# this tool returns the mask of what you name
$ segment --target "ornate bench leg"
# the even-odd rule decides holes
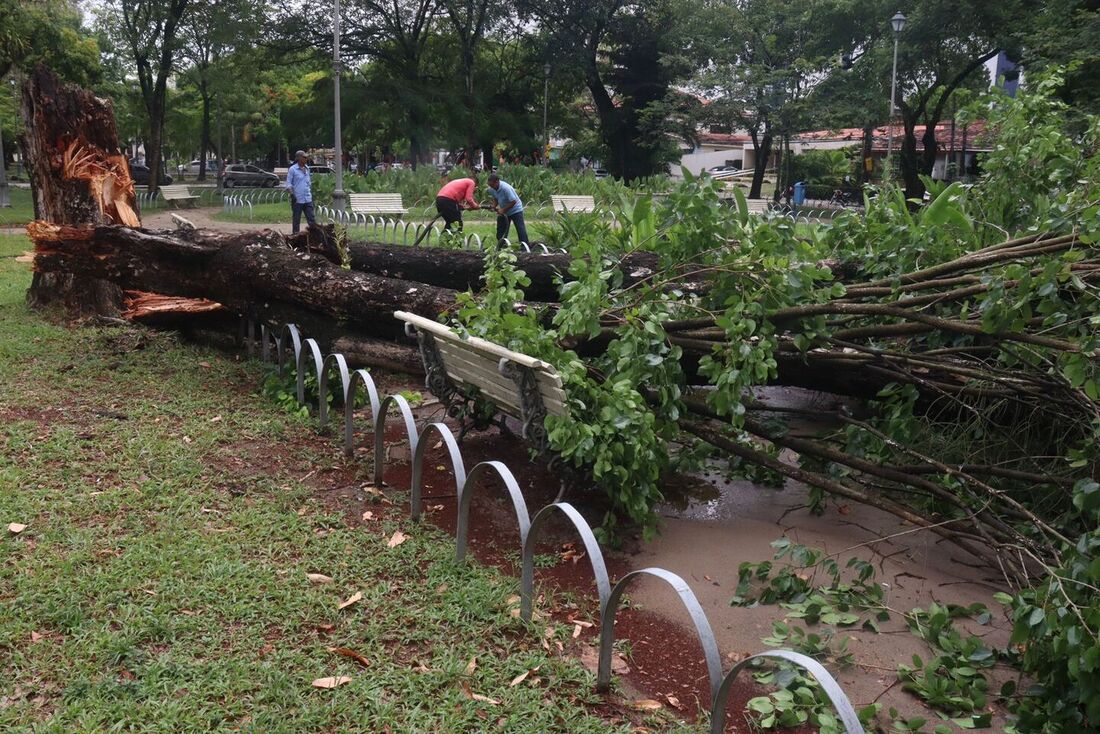
[[[498,363],[501,374],[513,380],[516,384],[520,400],[522,427],[522,436],[533,445],[540,454],[545,453],[549,448],[548,434],[545,427],[546,410],[535,373],[535,371],[504,358]]]

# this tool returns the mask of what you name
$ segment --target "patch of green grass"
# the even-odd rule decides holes
[[[31,191],[26,188],[9,187],[11,207],[0,208],[0,227],[16,226],[28,223],[34,219]]]
[[[261,369],[162,333],[126,328],[69,327],[49,322],[23,305],[30,269],[10,257],[30,248],[26,237],[0,237],[0,542],[0,730],[15,732],[132,731],[393,732],[603,732],[628,730],[599,716],[592,676],[571,659],[553,655],[540,645],[546,622],[526,626],[508,612],[518,581],[476,564],[455,565],[452,539],[428,524],[413,524],[397,505],[373,505],[378,520],[358,526],[358,499],[326,499],[302,480],[317,468],[351,472],[358,487],[370,465],[346,467],[333,440],[319,440],[313,427],[257,396]],[[314,688],[313,679],[347,675],[352,681],[331,691]],[[329,649],[350,648],[366,657],[365,668]],[[326,573],[334,583],[311,586],[306,573]],[[399,528],[410,538],[392,549],[386,542]],[[363,598],[343,611],[337,605],[356,592]],[[14,521],[28,525],[19,535],[3,529]],[[538,668],[523,683],[508,685],[517,675]],[[569,630],[551,625],[553,634],[567,642]],[[500,703],[471,700],[470,690]]]

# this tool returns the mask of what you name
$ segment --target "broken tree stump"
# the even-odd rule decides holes
[[[100,224],[121,224],[140,227],[134,190],[126,158],[119,144],[112,103],[76,86],[60,82],[52,72],[40,65],[27,77],[22,90],[22,113],[25,131],[22,141],[23,154],[28,163],[36,219],[60,225]],[[122,311],[123,291],[111,281],[77,272],[36,272],[27,295],[28,302],[33,308],[56,304],[63,305],[71,316],[81,317],[94,316],[117,317]]]

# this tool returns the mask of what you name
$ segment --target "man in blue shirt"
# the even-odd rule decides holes
[[[301,216],[304,211],[308,226],[315,226],[314,210],[311,189],[311,175],[307,163],[307,156],[305,151],[300,150],[295,153],[296,164],[290,167],[288,171],[285,187],[289,192],[292,209],[292,234],[298,234],[300,227]]]
[[[498,243],[508,234],[511,224],[515,225],[517,236],[517,242],[529,243],[523,214],[524,206],[513,187],[506,182],[502,181],[496,173],[491,173],[488,179],[489,193],[497,203],[496,210],[498,214],[497,227],[497,237]]]

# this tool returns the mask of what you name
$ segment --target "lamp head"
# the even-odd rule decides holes
[[[549,63],[545,63],[543,68],[545,77],[549,78],[551,70],[551,66]]]
[[[903,30],[907,22],[906,16],[899,11],[891,19],[891,24],[895,33],[900,34]]]

